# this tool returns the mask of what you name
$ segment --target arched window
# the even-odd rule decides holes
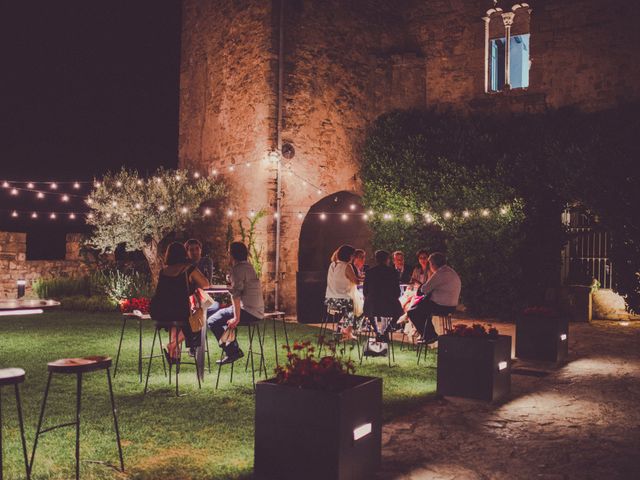
[[[483,18],[485,25],[485,92],[497,92],[505,90],[525,88],[529,87],[530,53],[530,19],[531,11],[530,4],[510,1],[494,0],[494,7],[488,10]]]

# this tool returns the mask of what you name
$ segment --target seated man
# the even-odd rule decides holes
[[[437,341],[438,337],[432,322],[432,315],[447,315],[454,312],[457,306],[461,289],[461,280],[457,273],[446,264],[446,258],[444,254],[437,252],[429,256],[429,267],[431,275],[425,284],[420,289],[420,293],[426,297],[408,312],[408,316],[415,327],[422,335],[422,343],[432,343]]]
[[[230,254],[232,261],[230,294],[232,298],[232,305],[226,308],[222,308],[209,317],[207,321],[208,326],[220,343],[221,338],[227,329],[234,329],[240,324],[244,325],[262,320],[264,315],[264,305],[260,281],[252,265],[247,261],[248,255],[247,247],[242,242],[233,242],[230,246]],[[223,341],[220,345],[226,355],[216,363],[223,364],[231,363],[244,356],[235,339],[229,341]]]

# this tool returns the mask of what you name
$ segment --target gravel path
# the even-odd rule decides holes
[[[538,371],[545,376],[512,375],[512,390],[509,399],[498,405],[456,398],[437,399],[385,426],[383,430],[383,463],[378,479],[435,479],[439,480],[510,479],[640,479],[640,322],[633,322],[627,327],[614,322],[597,321],[591,324],[570,324],[570,361],[560,369],[548,364],[517,362],[513,367]],[[496,325],[502,333],[513,334],[513,325]]]

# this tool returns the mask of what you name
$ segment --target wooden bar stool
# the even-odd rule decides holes
[[[154,355],[155,342],[156,336],[160,339],[160,331],[167,328],[170,332],[173,327],[179,330],[183,326],[183,322],[154,322],[155,330],[150,353],[148,366],[144,390],[144,394],[146,395],[148,388],[148,382],[150,374],[152,359],[157,357],[160,355]],[[179,388],[179,380],[180,370],[182,365],[194,365],[196,368],[196,375],[199,389],[201,389],[201,373],[199,370],[197,361],[191,362],[183,362],[181,357],[182,353],[182,341],[177,344],[178,353],[177,356],[177,360],[175,364],[175,388],[176,396],[180,397]],[[172,374],[173,364],[169,362],[169,385],[172,381]],[[164,358],[164,352],[161,350],[162,357]]]
[[[82,387],[82,377],[84,373],[102,370],[106,370],[111,406],[114,422],[121,471],[124,472],[124,464],[117,417],[117,412],[114,399],[110,370],[112,363],[111,357],[106,356],[92,356],[88,357],[61,359],[48,363],[48,377],[34,443],[29,470],[33,471],[34,460],[39,437],[43,434],[58,428],[76,426],[75,458],[76,462],[76,480],[80,477],[80,418]],[[76,375],[76,416],[75,421],[65,423],[42,429],[43,420],[53,373],[65,375]]]
[[[279,348],[277,339],[276,322],[280,321],[282,323],[282,327],[284,334],[287,346],[290,346],[285,318],[285,312],[279,311],[272,312],[268,312],[264,314],[264,318],[265,322],[263,333],[263,341],[266,336],[266,330],[267,326],[266,323],[270,320],[272,320],[273,328],[273,332],[275,352],[275,357],[276,365],[279,366],[278,354]]]
[[[19,368],[5,368],[0,370],[0,480],[3,480],[3,453],[2,430],[2,404],[1,395],[3,386],[14,386],[18,417],[25,467],[26,478],[30,479],[30,470],[26,446],[22,409],[19,391],[19,384],[24,382],[25,378],[25,371]]]
[[[140,311],[135,311],[131,313],[126,313],[122,315],[122,325],[120,338],[116,358],[113,377],[116,378],[117,374],[122,343],[126,325],[129,320],[133,321],[137,320],[138,324],[138,370],[139,382],[142,383],[143,367],[143,360],[144,360],[150,357],[143,357],[143,348],[142,346],[143,330],[142,326],[144,321],[147,321],[151,319],[150,315],[141,313]],[[165,376],[167,375],[164,355],[157,355],[162,358],[163,368]],[[162,341],[160,336],[160,332],[154,332],[154,338],[157,333],[160,344],[160,350],[162,353]]]
[[[256,355],[260,358],[258,373],[259,377],[264,366],[265,380],[268,376],[266,366],[264,359],[263,338],[261,334],[260,322],[256,321],[248,324],[239,324],[236,328],[236,341],[238,340],[239,334],[239,329],[243,327],[247,328],[249,344],[246,354],[247,358],[245,366],[245,371],[248,371],[249,362],[251,364],[252,376],[252,384],[255,391],[255,370],[254,355]],[[215,388],[218,389],[222,365],[223,364],[218,364],[218,370]],[[253,344],[256,333],[258,338],[259,351],[254,352]],[[230,380],[232,384],[233,378],[234,366],[235,362],[231,363]],[[224,355],[224,350],[221,350],[220,360]]]

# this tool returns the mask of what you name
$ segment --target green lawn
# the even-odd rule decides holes
[[[123,445],[126,475],[116,473],[117,457],[105,372],[85,374],[83,384],[81,443],[81,475],[83,479],[219,479],[248,478],[252,473],[254,400],[250,374],[236,367],[233,385],[228,382],[229,367],[223,368],[220,389],[214,390],[215,375],[207,375],[202,390],[198,390],[193,366],[184,366],[181,376],[181,391],[189,395],[177,399],[162,373],[160,358],[155,359],[150,382],[150,391],[145,397],[137,376],[137,331],[131,322],[123,344],[123,355],[114,385]],[[115,356],[121,321],[117,314],[90,314],[59,311],[35,316],[0,317],[0,367],[22,367],[27,373],[27,378],[21,389],[29,454],[32,447],[47,375],[46,363],[59,358],[98,354]],[[368,359],[356,373],[384,377],[384,413],[386,421],[423,401],[435,392],[435,369],[416,365],[414,352],[401,352],[396,348],[396,366],[389,369],[385,359]],[[73,427],[51,431],[40,438],[32,479],[68,479],[74,476],[74,447],[75,431]],[[24,478],[13,392],[5,387],[2,395],[5,478]],[[75,377],[54,375],[47,408],[45,426],[72,421],[75,413]],[[290,339],[313,339],[314,327],[290,324]],[[274,366],[273,338],[267,335],[267,367],[271,372]],[[152,331],[147,325],[143,346],[150,349]],[[218,357],[217,347],[212,341],[212,360]]]

